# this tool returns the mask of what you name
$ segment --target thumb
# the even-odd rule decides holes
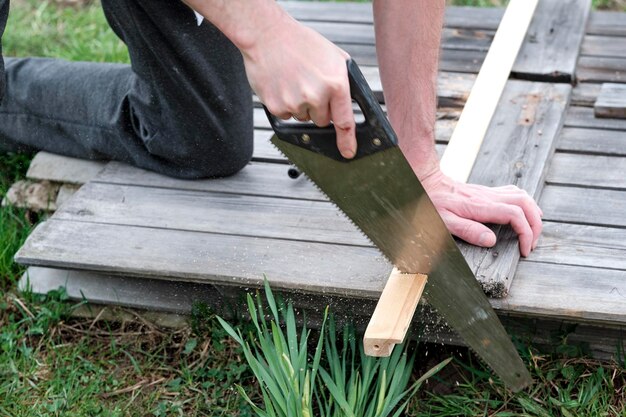
[[[491,247],[495,245],[496,241],[496,234],[484,225],[480,223],[460,217],[453,213],[448,211],[442,212],[442,217],[451,234],[473,245],[484,247]]]

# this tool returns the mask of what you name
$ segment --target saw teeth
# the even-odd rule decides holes
[[[330,202],[344,218],[348,220],[359,232],[371,245],[374,248],[381,254],[386,261],[392,265],[394,265],[390,258],[375,245],[374,243],[352,219],[343,212],[314,181],[308,176],[307,172],[298,167],[305,176],[308,182],[312,184],[322,195],[326,197],[326,201]],[[287,161],[289,160],[280,148],[279,148],[272,143],[272,145]]]

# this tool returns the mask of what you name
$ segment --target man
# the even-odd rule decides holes
[[[175,0],[102,0],[103,9],[112,29],[128,46],[132,66],[70,62],[48,59],[6,59],[6,93],[0,109],[0,149],[17,151],[39,149],[84,158],[115,159],[173,176],[193,178],[229,175],[239,170],[250,160],[252,149],[251,93],[247,82],[272,113],[284,119],[292,117],[324,126],[333,121],[337,134],[337,146],[344,157],[351,158],[356,152],[355,128],[346,69],[348,54],[290,17],[274,0],[185,0],[189,7]],[[377,53],[390,121],[397,132],[402,150],[453,234],[475,245],[494,246],[496,237],[483,223],[511,224],[519,237],[521,255],[527,256],[537,243],[541,230],[541,211],[532,198],[514,186],[493,188],[457,183],[441,173],[434,145],[437,64],[444,7],[444,0],[374,0]],[[0,18],[4,23],[8,10],[8,0],[0,0]],[[197,26],[192,8],[208,20]]]

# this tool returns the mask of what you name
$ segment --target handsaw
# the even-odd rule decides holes
[[[401,272],[429,275],[424,293],[427,300],[463,339],[493,370],[511,390],[516,391],[532,384],[531,377],[479,284],[429,197],[399,148],[396,135],[356,63],[348,59],[347,64],[352,99],[360,106],[365,120],[356,125],[357,151],[355,157],[349,160],[342,157],[336,145],[336,134],[333,126],[323,127],[283,122],[265,110],[275,133],[270,141],[329,198]]]

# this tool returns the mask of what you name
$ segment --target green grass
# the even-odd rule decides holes
[[[12,256],[33,227],[26,212],[11,208],[0,208],[0,416],[250,416],[254,413],[234,387],[239,383],[255,404],[262,404],[259,387],[244,359],[244,351],[222,328],[213,314],[203,305],[195,306],[190,327],[176,331],[157,328],[144,321],[108,321],[71,318],[73,307],[62,290],[43,296],[15,292],[15,283],[23,270],[12,262]],[[455,358],[442,372],[428,381],[411,401],[405,413],[409,416],[626,416],[625,373],[619,365],[599,363],[582,356],[572,358],[562,353],[540,354],[532,347],[520,347],[526,363],[537,383],[531,390],[515,395],[508,393],[479,362],[474,361],[467,351],[428,346],[418,349],[413,380],[452,354]],[[125,47],[108,28],[97,3],[80,9],[64,8],[45,2],[14,0],[8,27],[3,40],[5,52],[10,55],[53,56],[76,60],[129,62]],[[0,155],[0,195],[4,194],[11,183],[24,176],[30,157],[22,155]],[[249,322],[235,321],[236,327],[245,334],[254,329]],[[491,5],[496,1],[465,1],[464,3]],[[609,0],[593,2],[598,7],[608,6]],[[623,2],[613,1],[614,6],[623,8]]]

